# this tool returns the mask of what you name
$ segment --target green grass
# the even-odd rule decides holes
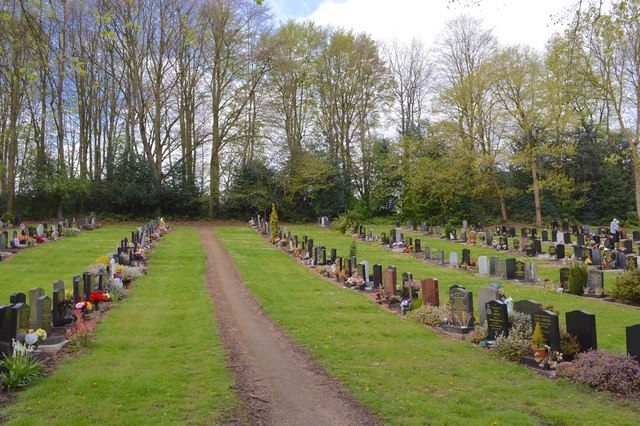
[[[126,237],[130,238],[131,231],[138,228],[134,225],[111,225],[91,231],[86,231],[75,237],[71,237],[30,248],[24,249],[12,258],[0,263],[0,302],[9,303],[9,295],[15,292],[22,292],[26,294],[28,304],[28,290],[35,287],[41,287],[45,290],[45,294],[51,297],[53,292],[53,280],[64,280],[66,289],[72,289],[72,277],[83,273],[90,264],[94,263],[97,257],[115,252],[121,240]]]
[[[217,233],[229,251],[243,280],[258,299],[265,311],[324,366],[330,375],[342,381],[347,390],[384,421],[393,424],[512,424],[527,425],[550,424],[637,424],[639,413],[636,401],[622,401],[573,386],[564,380],[550,381],[521,366],[497,359],[484,350],[437,335],[433,330],[401,318],[372,302],[363,295],[334,285],[318,278],[307,268],[293,262],[288,255],[270,246],[252,230],[242,227],[217,227]],[[367,253],[375,253],[360,243],[360,249]]]
[[[225,353],[220,343],[213,306],[204,284],[206,260],[197,232],[192,228],[180,228],[166,236],[151,256],[148,274],[135,281],[134,287],[128,298],[112,310],[106,320],[96,327],[96,340],[89,352],[61,362],[52,376],[20,393],[15,404],[3,409],[1,413],[12,424],[74,425],[89,424],[218,424],[235,415],[238,404],[230,388],[233,382],[226,368]]]
[[[578,309],[586,310],[596,315],[598,343],[599,348],[622,353],[626,352],[626,336],[625,327],[640,323],[640,309],[608,303],[567,294],[561,294],[535,286],[508,282],[504,281],[506,297],[512,297],[514,301],[525,299],[532,299],[545,304],[552,304],[560,313],[560,323],[564,325],[566,312]],[[395,265],[398,269],[398,277],[405,271],[410,271],[416,280],[435,277],[439,280],[440,296],[441,304],[448,300],[448,288],[454,284],[459,284],[474,292],[474,301],[477,316],[477,292],[479,288],[486,286],[493,281],[502,282],[495,277],[491,279],[421,261],[407,254],[395,253],[374,243],[357,241],[358,261],[367,260],[371,265],[379,263],[385,268],[390,265]],[[352,238],[333,231],[326,231],[314,226],[291,226],[287,228],[300,238],[304,235],[314,239],[314,244],[322,244],[329,249],[336,248],[339,256],[348,254]],[[446,244],[452,244],[460,253],[464,246],[442,240]],[[470,254],[474,255],[476,249],[472,247]]]

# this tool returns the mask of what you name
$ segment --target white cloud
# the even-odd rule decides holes
[[[554,24],[558,14],[573,4],[576,0],[540,0],[536,1],[516,0],[501,0],[459,1],[452,4],[447,0],[349,0],[338,2],[329,0],[322,3],[308,18],[322,25],[329,25],[368,33],[376,40],[388,40],[396,38],[402,41],[408,41],[414,37],[423,40],[425,46],[432,46],[446,21],[464,13],[482,19],[487,27],[493,28],[494,32],[502,44],[528,44],[538,49],[543,49],[546,42],[554,31],[560,31],[561,27]]]

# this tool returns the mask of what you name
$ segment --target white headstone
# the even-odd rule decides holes
[[[44,232],[44,228],[42,224],[39,224],[37,228],[37,235],[41,237],[43,236]]]
[[[557,242],[559,243],[563,243],[564,241],[564,234],[561,232],[557,232]]]
[[[365,283],[368,283],[369,281],[369,265],[368,261],[364,260],[360,262],[363,266],[364,264],[364,274],[365,276],[363,277],[365,281]]]
[[[453,268],[457,268],[459,267],[458,258],[458,254],[455,252],[450,252],[450,266]]]
[[[481,275],[488,276],[489,274],[489,269],[488,260],[487,256],[479,256],[478,258],[479,274]]]
[[[528,281],[535,282],[538,280],[537,271],[537,264],[533,262],[525,262],[525,280]]]

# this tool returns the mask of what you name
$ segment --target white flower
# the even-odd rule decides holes
[[[84,302],[78,302],[75,306],[76,309],[83,309],[84,305]]]
[[[33,333],[28,333],[30,334],[26,334],[24,339],[26,344],[29,345],[34,345],[38,340],[37,336]]]

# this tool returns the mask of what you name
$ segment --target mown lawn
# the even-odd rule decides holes
[[[550,381],[519,365],[499,360],[484,350],[437,335],[433,330],[402,318],[373,303],[363,295],[336,286],[316,277],[312,271],[296,263],[286,254],[270,246],[249,227],[217,227],[217,233],[229,251],[242,278],[260,302],[265,311],[324,366],[330,375],[342,381],[348,390],[380,418],[391,424],[512,424],[527,425],[550,424],[637,424],[640,415],[637,402],[622,401],[572,385],[564,380]],[[359,258],[394,263],[402,270],[404,266],[420,266],[417,261],[361,244]],[[333,233],[297,227],[296,231],[300,237],[303,230],[309,235],[323,235],[322,241],[329,247],[337,246],[342,254],[348,249],[349,239]],[[421,270],[411,268],[421,276],[433,276],[429,269]]]
[[[150,258],[148,274],[135,281],[134,287],[127,299],[113,309],[104,321],[96,327],[96,339],[89,351],[74,358],[62,361],[52,376],[18,394],[16,403],[1,411],[1,416],[12,424],[58,424],[62,425],[101,424],[139,425],[146,424],[219,424],[243,414],[238,409],[239,404],[230,387],[233,383],[226,366],[225,354],[220,342],[214,310],[205,286],[206,259],[195,228],[180,227],[163,238]]]
[[[501,281],[495,277],[491,278],[482,277],[466,272],[424,262],[413,258],[412,255],[392,252],[376,243],[370,243],[357,241],[358,261],[367,260],[372,265],[378,263],[385,268],[390,265],[395,265],[398,269],[398,277],[405,271],[410,271],[416,280],[435,277],[439,279],[440,299],[442,304],[448,300],[449,287],[454,284],[459,284],[474,292],[474,302],[477,316],[477,291],[491,282],[500,282],[504,285],[506,297],[512,297],[514,301],[525,299],[532,299],[544,304],[550,304],[560,312],[560,322],[562,326],[565,321],[565,313],[577,309],[585,310],[596,315],[597,336],[599,348],[623,353],[626,352],[626,326],[640,323],[640,309],[626,306],[618,305],[567,294],[559,294],[553,291],[530,285]],[[338,256],[348,254],[352,238],[336,232],[324,230],[314,226],[290,226],[286,228],[301,238],[304,234],[314,239],[314,244],[322,244],[329,248],[337,248]],[[461,257],[462,245],[443,240],[443,244],[454,245],[448,249],[455,249]],[[471,254],[474,255],[476,249],[471,246]],[[558,267],[552,269],[558,271]]]
[[[126,237],[130,238],[131,232],[138,228],[134,225],[111,225],[91,231],[86,231],[75,237],[71,237],[30,248],[24,249],[10,259],[0,262],[0,302],[9,304],[9,295],[15,292],[22,292],[26,294],[28,303],[28,290],[35,287],[41,287],[45,290],[45,294],[52,298],[54,280],[64,280],[66,289],[72,289],[73,276],[82,274],[90,264],[94,263],[97,257],[115,252],[121,240]]]

